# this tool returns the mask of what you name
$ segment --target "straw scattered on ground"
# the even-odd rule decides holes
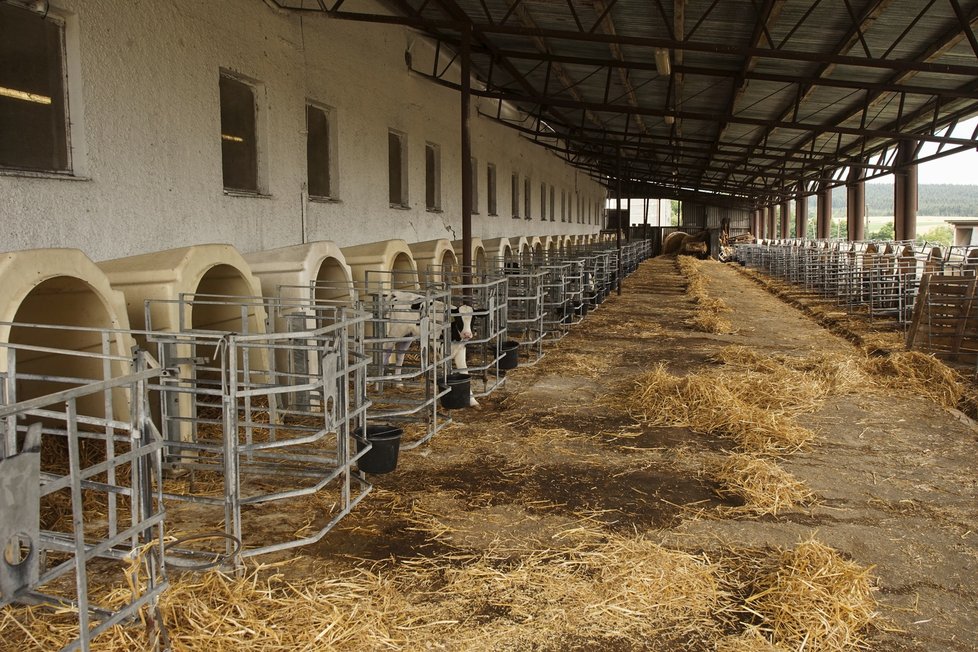
[[[798,451],[814,439],[814,432],[795,423],[784,410],[776,410],[770,405],[761,405],[775,401],[775,397],[765,396],[742,379],[735,380],[725,374],[716,371],[677,376],[670,374],[662,364],[640,377],[624,401],[632,416],[650,425],[687,427],[696,432],[717,435],[732,438],[745,452],[782,454]],[[791,397],[784,397],[783,403],[787,405]]]
[[[778,554],[776,566],[758,577],[754,593],[744,601],[757,617],[759,630],[771,641],[790,650],[825,651],[864,649],[868,647],[866,636],[868,627],[877,616],[871,570],[845,559],[835,550],[814,539],[810,539]]]
[[[776,515],[782,511],[811,504],[815,495],[802,483],[771,460],[753,455],[735,454],[727,456],[717,466],[711,475],[721,484],[721,493],[736,496],[745,501],[742,506],[720,508],[722,512],[735,515],[748,514],[757,516],[766,515]]]
[[[323,579],[326,569],[310,567],[301,580],[289,580],[277,565],[257,567],[240,577],[215,572],[178,575],[161,599],[160,610],[174,652],[206,649],[221,652],[248,650],[395,649],[429,650],[431,645],[457,650],[566,649],[577,646],[601,647],[608,644],[641,646],[655,640],[704,640],[710,638],[718,600],[716,568],[706,558],[662,547],[641,537],[621,537],[573,527],[554,542],[560,548],[527,550],[517,559],[492,554],[410,559],[393,568],[362,569]],[[67,618],[53,624],[51,618],[35,618],[36,609],[5,610],[1,642],[15,646],[6,649],[29,649],[31,638],[40,649],[56,649],[75,632]],[[98,640],[98,650],[119,652],[145,648],[147,635],[145,627],[114,628]]]
[[[693,317],[687,322],[696,329],[706,333],[719,334],[732,333],[734,329],[731,323],[719,315],[730,310],[729,306],[721,299],[715,298],[710,296],[707,289],[707,281],[700,268],[701,262],[691,256],[677,256],[677,264],[680,271],[687,281],[686,293],[694,302],[696,306]]]

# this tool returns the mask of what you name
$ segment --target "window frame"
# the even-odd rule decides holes
[[[252,94],[254,134],[252,139],[254,143],[254,169],[255,181],[254,188],[239,188],[227,185],[227,181],[224,177],[224,169],[225,161],[224,156],[225,126],[221,118],[222,160],[222,186],[224,194],[228,196],[253,197],[269,197],[266,174],[266,157],[267,149],[265,139],[267,130],[264,123],[264,113],[261,99],[264,95],[265,87],[263,82],[243,75],[233,70],[220,67],[219,72],[219,90],[221,77],[250,88]],[[220,96],[220,89],[218,101],[219,107],[223,112],[223,100]]]
[[[60,73],[57,77],[59,84],[58,92],[60,97],[63,134],[63,153],[64,167],[60,169],[44,167],[29,167],[25,165],[0,165],[0,176],[12,176],[74,180],[86,180],[87,166],[85,143],[85,131],[79,50],[79,30],[76,16],[53,7],[42,17],[20,7],[4,4],[5,11],[21,11],[33,18],[52,23],[56,26],[58,38]]]
[[[410,209],[410,203],[408,169],[408,138],[406,133],[393,128],[388,128],[388,199],[390,208],[402,210]],[[398,168],[400,194],[399,201],[393,201],[393,195],[394,189],[391,183],[393,177],[391,141],[392,137],[398,141],[399,170]]]
[[[495,164],[491,163],[487,163],[487,174],[486,178],[487,182],[487,216],[498,216],[497,189],[497,176]]]
[[[518,173],[514,171],[511,175],[511,199],[512,219],[521,219],[520,210],[521,205],[520,198],[520,177]]]
[[[442,212],[441,189],[441,149],[439,144],[427,141],[425,143],[425,207],[428,212]],[[429,151],[431,153],[432,159],[432,168],[429,172]],[[429,180],[431,185],[430,191],[432,195],[431,201],[429,203]]]
[[[334,107],[312,100],[306,99],[307,154],[307,195],[310,201],[325,202],[338,202],[340,197],[339,190],[339,180],[336,130],[336,111]],[[309,110],[319,111],[325,115],[326,133],[328,193],[327,195],[315,194],[311,191],[308,158],[309,138],[310,134],[309,123]]]

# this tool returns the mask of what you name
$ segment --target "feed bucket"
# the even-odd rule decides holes
[[[516,369],[518,365],[519,342],[514,340],[507,340],[500,344],[499,351],[502,356],[499,362],[499,369],[504,370],[509,370]]]
[[[372,448],[356,461],[361,472],[378,474],[391,472],[396,468],[401,437],[403,433],[403,429],[387,424],[368,425],[365,438],[361,427],[356,429],[353,434],[356,441],[358,454],[363,450],[369,441]]]
[[[470,389],[470,375],[461,373],[452,373],[447,376],[446,382],[450,391],[441,398],[441,406],[447,409],[457,409],[469,407]]]

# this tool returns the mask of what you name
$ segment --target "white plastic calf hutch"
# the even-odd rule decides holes
[[[0,608],[13,603],[44,604],[77,618],[80,633],[66,648],[88,650],[90,640],[110,626],[133,616],[144,606],[151,608],[166,585],[162,567],[162,510],[159,489],[161,439],[147,416],[146,385],[162,372],[150,368],[144,352],[133,352],[122,295],[113,291],[104,275],[82,252],[70,249],[15,251],[0,255],[0,547]],[[120,601],[112,589],[125,584],[132,560],[138,558],[142,581]],[[106,582],[90,584],[93,567]]]
[[[452,242],[446,239],[436,239],[418,243],[410,244],[409,247],[416,264],[419,278],[432,278],[430,271],[438,270],[443,273],[450,273],[458,266],[458,257],[454,249]],[[435,277],[436,282],[443,279]]]

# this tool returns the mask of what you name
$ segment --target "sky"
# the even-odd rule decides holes
[[[978,151],[970,150],[956,154],[947,156],[918,166],[918,184],[973,184],[978,185]],[[968,138],[973,134],[978,122],[978,118],[974,118],[959,124],[955,130],[954,135],[959,137]],[[866,183],[893,183],[892,175],[887,175],[875,180]],[[936,146],[932,145],[924,148],[922,152],[925,155],[936,150]]]

